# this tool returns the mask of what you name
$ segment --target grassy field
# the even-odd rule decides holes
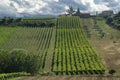
[[[86,25],[88,26],[87,29],[86,33],[88,30],[90,37],[88,37],[89,42],[90,42],[95,49],[96,49],[100,56],[102,61],[104,64],[107,70],[108,71],[112,69],[113,69],[117,72],[113,75],[116,76],[120,76],[120,54],[119,56],[120,52],[120,31],[119,31],[115,29],[114,29],[105,23],[105,19],[102,18],[96,19],[96,23],[95,25],[95,20],[91,18],[87,19],[81,19],[81,21],[84,28],[84,25]],[[101,37],[102,34],[100,33],[104,33],[104,35],[105,36]],[[85,34],[88,35],[88,33]],[[97,29],[96,27],[97,25]]]
[[[50,47],[51,48],[53,47],[54,49],[54,45],[51,44],[51,40],[53,36],[51,35],[55,35],[52,33],[54,32],[53,28],[30,28],[22,27],[10,28],[10,29],[6,27],[5,28],[1,27],[0,26],[0,30],[2,30],[3,31],[1,35],[1,43],[2,43],[4,44],[0,45],[0,49],[2,49],[6,50],[11,51],[15,49],[25,50],[29,53],[38,55],[39,56],[40,56],[41,61],[40,65],[41,64],[40,72],[42,73],[44,70],[45,65],[46,61],[47,53],[50,53],[51,51]],[[6,42],[3,42],[4,40]],[[14,33],[13,31],[14,29]],[[7,32],[8,30],[8,34]],[[3,41],[2,40],[3,38]]]
[[[7,42],[7,39],[12,35],[15,30],[15,28],[7,27],[0,27],[0,46]]]

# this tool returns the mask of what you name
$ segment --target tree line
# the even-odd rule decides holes
[[[34,20],[30,19],[17,18],[15,19],[16,18],[4,17],[2,20],[1,18],[0,25],[7,26],[15,27],[16,26],[30,27],[51,27],[55,26],[55,24],[53,20],[53,18],[52,18],[48,20],[36,19],[37,20],[32,19]]]
[[[2,20],[1,18],[0,25],[8,25],[14,23],[18,23],[22,21],[22,18],[16,18],[16,19],[9,17],[4,17]]]
[[[110,25],[111,27],[112,25],[114,29],[115,28],[119,30],[120,30],[120,12],[113,17],[108,17],[106,23]]]

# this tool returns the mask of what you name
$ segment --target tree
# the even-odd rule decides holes
[[[2,50],[0,50],[0,73],[4,73],[19,72],[27,72],[32,74],[30,75],[35,75],[37,72],[38,74],[38,72],[40,68],[40,62],[41,64],[40,57],[38,55],[26,53],[28,52],[26,50],[22,50],[16,49],[17,50],[13,50],[10,52]]]
[[[13,23],[14,23],[15,20],[13,19],[15,18],[5,17],[3,18],[1,23],[4,25],[5,23],[5,25],[8,24],[6,25]]]
[[[80,16],[80,9],[78,8],[75,14],[75,16]]]
[[[11,17],[8,21],[9,24],[14,23],[14,19],[12,18]]]
[[[15,22],[20,22],[24,19],[21,18],[19,18],[15,20],[17,21]]]
[[[113,19],[114,18],[108,17],[107,19],[107,23],[110,24],[112,23]]]
[[[2,20],[3,25],[4,24],[8,24],[8,23],[10,19],[10,17],[4,17]]]
[[[46,22],[42,22],[44,23],[41,23],[41,27],[45,27],[46,26]]]
[[[5,73],[7,70],[10,60],[10,55],[8,51],[0,50],[0,73]]]
[[[116,14],[114,18],[116,18],[120,17],[120,12],[118,12],[117,16]]]
[[[72,6],[69,6],[69,9],[67,11],[70,15],[74,15],[73,14],[75,11]]]

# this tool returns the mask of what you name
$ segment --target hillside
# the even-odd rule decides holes
[[[55,19],[51,19],[48,21],[52,22],[51,21],[56,25],[49,27],[48,25],[40,26],[39,27],[34,25],[34,26],[29,25],[22,27],[24,26],[17,26],[13,27],[7,26],[1,26],[0,29],[1,32],[0,37],[1,35],[0,44],[0,49],[3,50],[10,52],[14,50],[22,50],[26,51],[28,55],[31,54],[35,54],[39,60],[40,61],[39,63],[35,62],[33,62],[33,66],[34,65],[40,64],[39,68],[34,69],[37,70],[36,73],[37,76],[58,76],[58,77],[62,75],[66,79],[71,78],[69,79],[74,79],[80,78],[80,76],[119,76],[120,74],[120,70],[119,66],[120,66],[119,60],[120,56],[119,57],[120,49],[119,51],[120,44],[120,40],[119,31],[112,28],[104,22],[107,22],[105,21],[106,20],[100,17],[98,18],[81,18],[73,16],[69,16],[67,17],[59,17],[56,21]],[[35,21],[30,19],[31,20],[27,21],[29,24],[38,22],[44,22],[44,20],[46,25],[48,20],[44,19],[39,21],[39,20]],[[23,80],[32,79],[36,79],[37,77],[22,77],[19,79]],[[12,68],[16,67],[19,62],[14,63],[16,66],[12,66]],[[43,77],[43,79],[49,78],[51,77]],[[105,80],[110,79],[106,77]],[[19,56],[17,56],[18,58],[18,62],[19,60]],[[92,78],[96,79],[96,77]],[[1,53],[2,55],[2,50]],[[115,72],[110,72],[113,71]]]
[[[120,49],[120,31],[115,29],[110,26],[106,24],[106,20],[103,18],[98,18],[94,19],[91,18],[87,19],[82,19],[81,21],[84,27],[85,24],[87,27],[88,28],[84,28],[84,30],[86,34],[88,39],[92,46],[96,49],[100,56],[102,61],[104,64],[106,68],[108,73],[109,73],[109,71],[113,69],[114,70],[117,72],[113,75],[115,76],[119,76],[120,72],[120,66],[119,68],[120,64],[119,60],[120,56],[119,57]]]

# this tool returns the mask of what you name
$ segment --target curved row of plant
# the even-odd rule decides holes
[[[87,40],[87,38],[86,38],[82,28],[81,29],[80,21],[79,17],[61,17],[59,18],[58,19],[58,24],[56,38],[55,49],[53,63],[53,69],[51,70],[57,74],[91,74],[104,74],[105,70],[105,69],[99,58],[98,54],[91,46]]]

